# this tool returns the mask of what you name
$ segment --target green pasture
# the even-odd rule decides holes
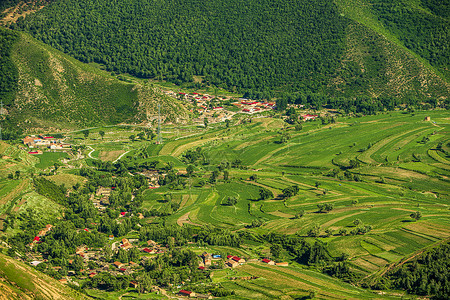
[[[54,165],[54,164],[59,162],[61,158],[69,158],[68,154],[64,152],[42,152],[44,153],[38,156],[40,162],[36,164],[36,167],[40,169],[45,169],[49,167]]]

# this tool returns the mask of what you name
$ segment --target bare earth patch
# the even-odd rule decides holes
[[[112,151],[100,151],[99,158],[103,161],[113,161],[119,157],[119,156],[125,152],[124,150],[114,150]]]

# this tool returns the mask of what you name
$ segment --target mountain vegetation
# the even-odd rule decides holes
[[[170,0],[162,2],[127,0],[118,2],[65,0],[53,2],[38,12],[20,19],[10,27],[26,31],[40,40],[85,62],[95,62],[105,66],[107,70],[117,73],[128,73],[138,77],[166,80],[184,86],[212,85],[239,92],[251,91],[261,92],[270,97],[284,92],[298,92],[349,97],[364,95],[377,99],[380,95],[400,97],[438,98],[448,93],[448,78],[446,68],[448,64],[448,20],[435,12],[441,6],[437,2],[427,1],[421,6],[410,1],[353,1],[357,7],[370,6],[370,10],[363,15],[374,15],[389,33],[387,38],[380,32],[369,29],[343,13],[345,4],[325,0],[307,1],[247,1],[243,3],[233,0],[200,2],[191,0],[181,1]],[[428,62],[443,74],[441,79],[423,63]],[[403,65],[406,70],[399,70],[397,65]]]
[[[155,119],[157,115],[157,102],[161,103],[161,110],[166,120],[173,121],[177,118],[187,118],[187,110],[177,102],[163,95],[152,86],[144,83],[123,81],[114,76],[93,66],[86,65],[38,41],[26,34],[0,28],[0,43],[6,47],[1,47],[2,52],[0,70],[0,96],[5,106],[3,132],[6,139],[17,137],[21,129],[28,128],[76,128],[100,125],[111,125],[123,122],[138,123]]]

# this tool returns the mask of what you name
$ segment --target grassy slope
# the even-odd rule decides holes
[[[156,115],[158,102],[162,104],[162,112],[169,120],[186,117],[186,110],[175,101],[156,92],[152,87],[133,83],[125,83],[94,67],[82,63],[46,45],[37,41],[28,35],[21,33],[19,41],[14,46],[12,58],[18,67],[19,71],[19,86],[14,106],[9,110],[15,121],[24,127],[51,128],[77,128],[98,125],[116,124],[121,122],[134,123],[139,123]]]
[[[88,297],[74,291],[46,275],[34,270],[30,267],[0,253],[0,298],[5,299],[88,299]]]
[[[352,0],[348,1],[334,0],[342,14],[355,21],[349,24],[346,31],[346,51],[342,60],[341,67],[337,70],[336,75],[330,82],[330,90],[334,90],[336,84],[336,90],[335,95],[369,95],[376,98],[382,95],[395,96],[442,97],[447,98],[450,92],[450,86],[447,79],[424,58],[406,47],[392,31],[381,23],[371,8],[370,0]]]

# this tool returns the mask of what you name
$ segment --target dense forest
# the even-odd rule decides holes
[[[9,30],[4,29],[0,27],[0,90],[0,99],[2,99],[3,103],[7,105],[11,104],[14,99],[15,93],[17,88],[18,74],[17,68],[11,59],[11,50],[14,43],[18,38],[17,33]]]
[[[179,84],[194,81],[193,75],[203,76],[204,82],[231,90],[241,91],[250,89],[263,90],[294,90],[303,89],[317,91],[325,85],[330,76],[338,66],[343,52],[343,42],[347,20],[339,14],[333,2],[324,0],[310,1],[276,1],[272,0],[239,2],[234,0],[201,2],[192,0],[182,1],[169,0],[164,2],[128,0],[118,2],[65,0],[54,2],[35,14],[20,19],[12,27],[27,31],[44,42],[85,62],[95,62],[105,65],[108,70],[118,73],[128,73],[139,77],[163,79]]]

